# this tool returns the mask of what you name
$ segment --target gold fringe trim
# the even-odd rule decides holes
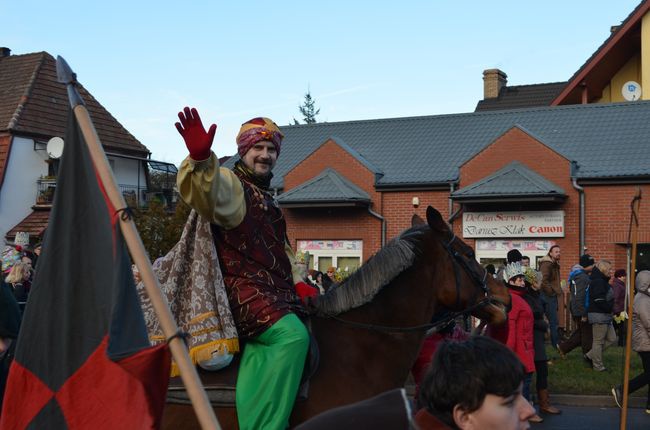
[[[195,337],[206,334],[219,331],[223,331],[221,326],[219,325],[217,326],[209,327],[194,331],[190,331],[188,334],[192,337]],[[163,335],[151,335],[149,337],[150,341],[154,343],[163,342],[168,339]]]
[[[190,325],[195,324],[211,317],[217,316],[216,315],[215,311],[211,311],[199,315],[194,318],[187,323],[187,325]]]
[[[221,351],[233,354],[239,351],[239,343],[237,338],[232,338],[228,339],[222,339],[196,346],[190,349],[189,352],[190,359],[195,366],[199,361],[204,361],[210,359],[214,351]],[[172,359],[171,368],[171,377],[180,376],[180,371],[176,362]]]

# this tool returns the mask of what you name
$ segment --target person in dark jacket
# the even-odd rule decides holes
[[[2,408],[2,402],[9,369],[13,358],[21,320],[21,312],[11,287],[0,278],[0,412]]]
[[[541,276],[538,277],[538,273],[529,267],[525,272],[525,279],[526,291],[523,297],[530,307],[533,314],[533,336],[534,358],[536,377],[536,387],[540,412],[551,414],[561,414],[560,410],[550,404],[548,388],[548,359],[545,348],[545,335],[548,329],[548,324],[544,318],[544,307],[540,296]],[[543,422],[542,418],[537,415],[530,419],[531,422]]]
[[[612,313],[614,302],[614,294],[609,282],[610,277],[612,273],[612,267],[610,262],[606,260],[600,260],[593,269],[590,278],[587,313],[589,322],[592,324],[592,331],[593,339],[592,348],[585,356],[592,361],[593,370],[601,372],[607,370],[603,364],[602,357],[604,350],[615,343],[617,339],[612,323],[613,318]]]
[[[615,331],[618,337],[618,346],[625,346],[626,342],[626,324],[625,322],[627,318],[625,312],[626,286],[626,271],[623,269],[619,269],[615,271],[611,283],[614,293],[614,302],[613,313],[615,317],[613,323]]]
[[[570,293],[570,301],[569,306],[576,329],[567,340],[559,344],[558,349],[559,353],[562,358],[567,354],[578,346],[581,346],[583,357],[592,347],[592,328],[588,321],[585,305],[585,296],[587,287],[589,284],[589,276],[592,271],[595,261],[589,254],[585,254],[579,258],[580,264],[574,265],[570,273],[568,282]]]
[[[545,314],[549,322],[550,328],[550,337],[553,348],[557,350],[559,338],[558,328],[559,324],[558,317],[558,300],[562,297],[562,293],[560,275],[560,267],[559,263],[561,255],[561,251],[559,245],[553,245],[549,250],[548,254],[539,260],[539,270],[542,274],[541,296]]]

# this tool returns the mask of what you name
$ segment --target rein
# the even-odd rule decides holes
[[[433,334],[453,320],[460,316],[464,316],[481,307],[488,305],[490,302],[484,299],[468,308],[462,311],[449,313],[446,317],[433,323],[424,324],[416,326],[404,327],[385,326],[374,324],[363,323],[342,319],[337,316],[327,314],[323,316],[352,327],[382,332],[387,332],[406,333],[420,331],[426,331],[426,336]]]
[[[451,245],[457,237],[452,231],[452,238],[447,242],[442,242],[442,246],[447,252],[451,258],[454,270],[456,292],[457,296],[456,303],[456,307],[460,307],[460,271],[461,267],[470,277],[475,282],[480,286],[484,293],[484,298],[478,302],[462,311],[453,312],[448,314],[440,320],[431,323],[407,327],[397,327],[357,322],[343,319],[337,316],[329,314],[321,315],[324,317],[329,318],[346,325],[353,327],[382,332],[391,332],[404,333],[420,331],[426,331],[426,336],[436,332],[453,320],[460,316],[465,316],[477,309],[492,304],[497,300],[491,297],[491,294],[487,285],[487,271],[484,269],[482,277],[472,269],[464,258],[456,251],[451,248]]]

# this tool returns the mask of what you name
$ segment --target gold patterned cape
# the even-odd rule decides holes
[[[194,364],[212,358],[213,352],[232,354],[239,351],[239,345],[237,332],[227,296],[209,222],[192,210],[185,225],[180,240],[167,255],[156,261],[153,270],[159,281],[163,293],[166,297],[173,315],[181,331],[189,333],[188,344],[190,356]],[[151,342],[157,344],[166,341],[150,300],[144,290],[144,285],[140,281],[138,288],[146,324]],[[179,374],[177,364],[172,362],[172,377]]]

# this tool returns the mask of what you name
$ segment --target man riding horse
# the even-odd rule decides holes
[[[283,135],[276,124],[268,118],[254,118],[243,124],[237,137],[239,159],[232,170],[220,167],[218,160],[211,147],[217,126],[213,124],[206,133],[196,109],[186,107],[178,114],[180,121],[176,126],[189,151],[189,156],[182,163],[177,178],[178,190],[183,200],[203,217],[211,222],[213,235],[230,304],[240,339],[245,342],[236,388],[236,406],[240,429],[285,429],[296,397],[309,344],[309,336],[306,328],[300,319],[306,313],[295,292],[293,270],[293,252],[286,241],[286,223],[279,206],[269,191],[272,171],[280,152]]]

